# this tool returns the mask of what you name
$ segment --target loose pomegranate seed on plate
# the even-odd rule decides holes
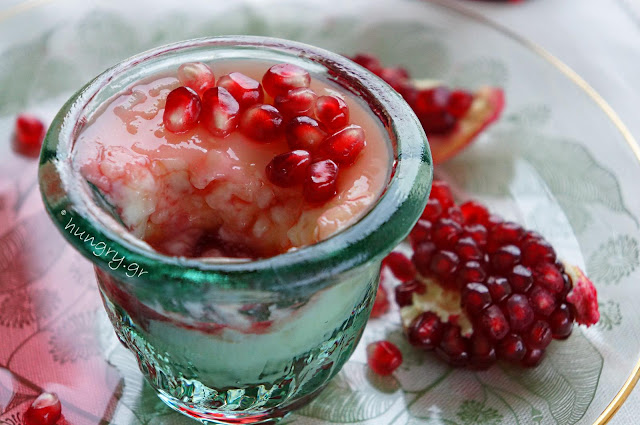
[[[296,65],[285,63],[274,65],[265,73],[262,80],[262,84],[266,92],[273,98],[286,95],[291,90],[302,87],[309,87],[311,78],[308,72],[302,68]]]
[[[537,233],[525,230],[517,223],[505,221],[475,201],[466,202],[458,211],[449,187],[445,182],[436,180],[422,216],[409,236],[413,253],[411,258],[417,274],[411,280],[396,287],[396,301],[401,310],[403,325],[411,343],[417,345],[419,327],[428,334],[435,325],[434,316],[448,318],[441,321],[442,335],[437,347],[427,344],[428,349],[435,349],[439,356],[454,366],[468,366],[475,369],[487,369],[499,358],[528,368],[539,364],[551,339],[566,339],[571,333],[574,320],[587,326],[595,324],[599,317],[596,291],[593,285],[579,269],[557,259],[553,248]],[[461,224],[450,217],[459,211]]]
[[[191,89],[201,96],[207,89],[212,88],[215,84],[215,75],[209,66],[200,62],[183,63],[178,69],[178,79],[182,85]]]
[[[320,145],[320,155],[331,159],[341,166],[348,166],[354,163],[358,156],[366,146],[365,133],[363,129],[357,125],[350,125],[330,136]]]
[[[276,185],[282,187],[290,187],[303,182],[308,167],[311,161],[311,156],[307,151],[301,150],[296,150],[275,156],[269,163],[266,168],[266,174],[269,180]]]
[[[312,203],[322,203],[327,201],[336,195],[337,191],[336,187],[338,174],[338,166],[332,160],[323,160],[311,164],[308,168],[307,175],[304,182],[304,188],[303,193],[306,200]]]
[[[35,116],[28,114],[21,114],[16,118],[15,127],[15,133],[14,148],[17,152],[26,156],[35,157],[39,154],[45,134],[45,126],[43,122]]]
[[[368,364],[372,371],[380,375],[384,376],[392,374],[402,363],[403,359],[402,354],[398,348],[392,343],[388,341],[379,341],[368,344],[367,348],[367,358]]]
[[[225,88],[236,100],[239,104],[240,108],[244,109],[257,103],[262,103],[264,99],[264,95],[261,84],[257,81],[239,72],[233,72],[219,78],[217,86]]]
[[[38,396],[29,407],[24,414],[24,421],[25,425],[53,425],[57,422],[61,415],[61,404],[58,396],[54,393],[49,393],[45,392]]]
[[[349,110],[347,105],[344,100],[336,96],[319,96],[315,103],[315,115],[318,121],[324,125],[329,131],[336,131],[345,127],[349,122]]]
[[[271,105],[265,104],[256,104],[247,109],[243,114],[240,123],[240,130],[248,137],[256,141],[263,142],[272,142],[281,134],[283,119],[279,111]]]
[[[237,128],[239,116],[239,104],[231,94],[225,89],[221,87],[215,87],[207,90],[203,95],[202,100],[201,123],[212,135],[219,137],[225,137]]]
[[[173,133],[183,133],[195,127],[199,120],[202,107],[201,101],[199,96],[193,89],[186,87],[178,87],[170,92],[167,97],[163,117],[163,123],[166,129]]]

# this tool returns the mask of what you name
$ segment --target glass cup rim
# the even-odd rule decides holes
[[[305,286],[334,276],[385,255],[405,237],[418,219],[427,199],[433,175],[432,159],[426,136],[415,114],[398,93],[376,76],[345,57],[320,48],[294,41],[258,36],[219,36],[188,40],[157,47],[129,58],[104,71],[72,96],[56,115],[45,138],[39,162],[40,187],[45,206],[56,226],[78,251],[99,267],[125,280],[138,279],[156,282],[180,280],[197,284],[216,284],[232,287],[250,287],[270,290],[294,286]],[[346,76],[374,99],[387,121],[391,137],[396,143],[395,169],[382,195],[366,214],[354,223],[325,240],[268,258],[246,261],[215,261],[199,258],[174,257],[158,253],[126,231],[94,219],[107,215],[95,202],[79,197],[85,204],[81,205],[76,194],[83,192],[71,167],[73,144],[80,128],[82,115],[91,100],[116,76],[130,71],[147,60],[178,51],[204,47],[257,48],[292,54],[319,63],[338,75]],[[96,255],[94,246],[80,241],[64,228],[70,220],[114,251],[146,272],[136,277],[124,268],[113,269],[108,255]],[[74,216],[67,216],[68,209],[74,211]],[[407,214],[394,214],[400,209]],[[52,177],[57,184],[49,184]]]

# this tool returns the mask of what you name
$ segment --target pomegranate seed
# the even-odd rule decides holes
[[[183,133],[193,128],[198,122],[202,107],[201,101],[197,93],[189,87],[178,87],[170,92],[167,97],[163,117],[163,123],[166,129],[173,133]]]
[[[287,118],[299,116],[311,116],[314,111],[314,107],[317,97],[316,93],[312,89],[305,87],[290,90],[285,96],[277,96],[274,100],[274,106]]]
[[[471,224],[483,224],[487,221],[489,214],[488,210],[483,205],[478,202],[474,201],[467,201],[460,206],[465,222]]]
[[[471,106],[473,101],[473,97],[470,93],[460,90],[454,90],[450,95],[447,104],[446,109],[449,114],[456,118],[462,118],[467,112]]]
[[[401,351],[392,343],[388,341],[379,341],[371,343],[367,347],[367,358],[368,364],[372,371],[379,375],[383,375],[384,376],[392,374],[402,363],[403,360]]]
[[[558,299],[566,299],[569,293],[573,288],[573,286],[568,276],[564,273],[562,275],[563,279],[563,283],[564,285],[563,289],[557,296]]]
[[[488,241],[497,248],[509,244],[517,244],[517,243],[525,232],[520,225],[512,222],[501,222],[491,229]]]
[[[54,393],[49,393],[45,392],[38,396],[29,407],[24,414],[24,421],[25,425],[53,425],[57,422],[61,415],[61,404],[58,396]]]
[[[506,310],[509,320],[510,327],[512,331],[519,332],[529,328],[533,322],[534,318],[534,313],[526,297],[521,294],[513,294],[506,300]]]
[[[283,63],[271,66],[264,75],[262,80],[262,84],[265,90],[271,97],[284,96],[291,90],[302,87],[309,87],[311,78],[308,72],[302,68],[292,64]]]
[[[443,86],[439,86],[437,87],[424,89],[419,91],[415,104],[416,115],[418,115],[430,112],[439,112],[444,111],[448,103],[450,95],[449,89]]]
[[[531,266],[544,262],[553,263],[556,259],[556,255],[554,250],[549,243],[541,239],[530,239],[522,244],[523,255],[522,260],[523,264]]]
[[[508,297],[512,293],[512,289],[508,282],[506,278],[502,277],[490,276],[486,281],[486,285],[491,295],[492,299],[494,303],[499,303]]]
[[[413,249],[415,250],[418,244],[422,242],[426,241],[431,238],[432,227],[432,223],[428,220],[420,219],[414,227],[411,232],[409,236],[410,241]]]
[[[440,343],[436,348],[436,353],[452,366],[465,366],[469,361],[469,354],[467,341],[461,336],[460,326],[449,323],[445,323],[443,327],[442,336]]]
[[[438,200],[443,208],[443,209],[447,209],[454,205],[453,195],[448,184],[441,180],[433,180],[432,186],[430,194],[430,198]]]
[[[317,121],[312,118],[305,116],[299,116],[294,118],[287,124],[285,132],[289,147],[292,149],[304,149],[311,152],[315,151],[322,142],[326,139],[327,135],[325,131],[321,129]]]
[[[555,310],[556,306],[556,300],[554,296],[550,292],[535,284],[529,295],[530,304],[535,314],[543,317],[547,317]]]
[[[551,314],[548,320],[554,339],[565,339],[569,337],[572,331],[573,326],[574,316],[568,305],[563,303]]]
[[[15,127],[15,143],[14,148],[17,152],[27,156],[35,157],[38,156],[45,134],[45,126],[41,120],[34,116],[29,114],[21,114],[16,118]]]
[[[350,125],[328,137],[320,146],[321,156],[331,159],[338,164],[342,166],[348,166],[354,163],[358,156],[366,145],[364,129],[357,125]]]
[[[510,330],[509,324],[502,311],[497,305],[491,305],[483,311],[480,321],[480,325],[484,332],[490,339],[495,341],[503,339],[508,334]]]
[[[236,99],[242,110],[250,106],[258,103],[262,103],[264,99],[264,95],[261,84],[257,81],[239,72],[234,72],[221,77],[218,81],[217,85],[224,88]]]
[[[543,236],[538,233],[539,232],[533,231],[526,231],[523,237],[522,238],[522,242],[523,244],[530,241],[537,240],[544,240]]]
[[[531,288],[533,281],[532,273],[530,269],[522,265],[518,264],[519,265],[514,266],[508,276],[508,279],[512,289],[516,292],[521,293],[525,293]]]
[[[499,272],[502,272],[510,269],[519,262],[521,253],[519,248],[514,245],[507,245],[500,248],[495,252],[491,258],[491,263],[494,269]]]
[[[266,167],[266,174],[268,179],[274,184],[281,187],[290,187],[302,183],[311,160],[310,154],[306,151],[302,150],[296,150],[275,156]]]
[[[563,276],[554,264],[544,263],[536,265],[533,271],[535,283],[552,292],[557,294],[563,291],[564,287],[564,281]]]
[[[379,75],[383,69],[381,64],[379,60],[375,57],[371,55],[367,54],[359,54],[354,57],[351,60],[363,67],[367,69],[377,75]]]
[[[445,215],[454,221],[460,224],[463,224],[464,220],[462,213],[459,207],[455,206],[451,206],[453,207],[449,207],[445,213]]]
[[[496,226],[505,222],[504,221],[503,219],[500,215],[496,214],[489,214],[489,217],[488,217],[485,225],[486,229],[490,231],[491,230]]]
[[[454,248],[455,252],[457,253],[461,260],[474,260],[478,261],[483,259],[484,255],[474,240],[470,237],[463,237],[458,240]]]
[[[439,277],[445,281],[449,279],[453,276],[457,269],[459,261],[458,256],[454,252],[443,250],[445,251],[437,251],[433,256],[430,263],[430,270]]]
[[[521,363],[525,368],[530,368],[538,366],[541,362],[544,356],[545,350],[537,349],[528,349]]]
[[[409,75],[406,69],[399,67],[388,67],[382,69],[379,74],[380,77],[395,90],[399,92],[408,84]]]
[[[456,279],[458,286],[462,288],[466,284],[470,282],[474,282],[481,283],[487,278],[486,273],[484,269],[479,262],[475,261],[469,261],[462,264],[458,269],[456,273]]]
[[[436,348],[441,341],[444,327],[438,316],[432,312],[424,312],[415,318],[411,323],[408,329],[408,340],[412,345],[425,350],[432,350]]]
[[[436,251],[436,245],[432,242],[429,241],[418,244],[414,251],[412,258],[412,261],[419,273],[425,276],[430,274],[430,266],[433,255]]]
[[[256,141],[263,142],[271,142],[281,134],[283,118],[279,111],[274,106],[263,104],[257,104],[248,108],[243,115],[240,124],[241,131],[248,137]]]
[[[403,282],[409,281],[415,278],[416,272],[416,268],[409,258],[399,252],[391,252],[382,262],[383,266],[387,266],[396,278]]]
[[[462,307],[464,307],[470,315],[474,316],[479,314],[491,304],[491,296],[487,287],[480,283],[473,282],[474,283],[467,283],[462,291]]]
[[[477,332],[470,337],[470,366],[476,370],[486,370],[495,364],[497,358],[495,348],[489,339]]]
[[[421,218],[429,220],[433,223],[442,213],[442,207],[439,201],[434,198],[430,198],[427,202],[425,208],[422,213]]]
[[[313,163],[309,166],[304,184],[303,194],[307,201],[313,203],[324,203],[337,194],[337,185],[338,167],[332,160],[324,160]]]
[[[375,298],[370,317],[374,318],[378,318],[385,314],[389,309],[390,305],[387,293],[381,281],[378,286]]]
[[[414,293],[423,294],[425,293],[426,287],[424,284],[416,280],[411,280],[413,281],[404,282],[399,285],[395,289],[395,296],[396,302],[399,307],[403,307],[407,305],[411,305],[413,301],[412,299]]]
[[[526,353],[526,348],[522,339],[519,335],[515,334],[508,334],[503,340],[498,343],[498,348],[497,350],[499,358],[511,362],[519,362],[525,357]]]
[[[319,96],[315,103],[315,115],[319,122],[323,124],[329,131],[336,131],[345,127],[349,122],[349,108],[344,100],[336,96]]]
[[[183,63],[178,69],[177,75],[181,84],[195,91],[198,95],[202,95],[207,89],[214,87],[215,83],[215,77],[213,72],[209,66],[200,62]]]
[[[239,104],[231,94],[226,89],[215,87],[209,89],[203,94],[202,101],[201,124],[213,135],[219,137],[225,137],[237,128],[238,122]]]
[[[529,331],[524,335],[524,340],[528,348],[537,349],[543,349],[547,347],[552,340],[552,333],[549,325],[546,321],[538,320],[533,325]]]
[[[452,130],[455,126],[456,122],[455,118],[446,111],[435,111],[418,115],[419,120],[424,130],[428,134],[445,134]]]
[[[462,228],[459,223],[449,218],[439,218],[434,224],[432,234],[432,238],[438,247],[443,247],[450,248],[454,246],[462,234]]]
[[[463,226],[463,231],[465,236],[471,237],[476,243],[480,247],[484,247],[487,242],[487,236],[488,232],[484,226],[480,224],[472,224]]]

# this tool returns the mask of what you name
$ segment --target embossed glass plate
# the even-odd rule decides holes
[[[284,421],[304,425],[333,423],[487,425],[510,424],[602,424],[623,400],[640,358],[640,313],[635,304],[640,297],[639,276],[640,200],[637,196],[640,167],[630,136],[597,96],[559,64],[493,26],[445,6],[417,1],[302,2],[298,1],[177,2],[173,6],[159,2],[55,0],[29,3],[0,12],[0,140],[9,141],[15,114],[26,109],[50,119],[70,94],[105,68],[133,54],[161,44],[194,37],[223,34],[257,34],[294,39],[344,53],[369,52],[378,55],[386,65],[405,65],[415,78],[430,78],[469,88],[487,84],[504,87],[508,105],[501,120],[460,156],[436,169],[436,174],[452,183],[458,196],[480,198],[499,213],[540,231],[553,242],[562,257],[585,268],[599,289],[602,320],[591,329],[576,329],[568,342],[552,344],[546,359],[536,370],[523,371],[503,366],[482,373],[450,369],[433,356],[416,351],[403,341],[397,310],[371,322],[354,357],[318,400]],[[117,342],[101,308],[90,266],[63,243],[45,217],[35,185],[35,163],[15,156],[7,143],[0,143],[0,414],[0,423],[18,424],[22,410],[43,388],[60,393],[67,423],[160,424],[193,423],[166,408],[144,384],[132,357]],[[406,361],[392,377],[383,379],[367,372],[364,345],[384,337],[399,344]]]

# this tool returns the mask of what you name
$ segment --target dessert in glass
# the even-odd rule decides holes
[[[312,400],[342,367],[359,341],[374,301],[382,258],[408,234],[424,208],[432,179],[431,157],[421,125],[403,98],[381,80],[342,56],[299,43],[269,38],[236,36],[200,39],[161,47],[126,60],[97,77],[69,100],[52,123],[41,154],[39,177],[46,208],[61,233],[94,264],[101,296],[119,340],[136,355],[141,371],[162,400],[177,411],[207,423],[270,423]]]

